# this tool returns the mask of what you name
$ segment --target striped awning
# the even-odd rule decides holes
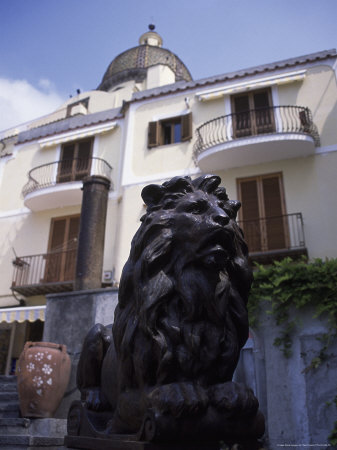
[[[306,73],[306,69],[302,70],[280,74],[259,78],[244,82],[239,82],[229,85],[224,86],[220,88],[211,89],[202,91],[195,94],[199,101],[207,101],[217,99],[225,96],[226,95],[243,92],[260,88],[264,88],[269,86],[285,84],[305,79]]]
[[[8,323],[17,322],[21,323],[25,321],[34,322],[38,320],[45,321],[45,312],[46,306],[44,305],[42,306],[19,307],[13,308],[0,308],[0,322],[6,322]]]
[[[90,127],[82,128],[78,130],[73,130],[63,133],[41,139],[39,141],[41,148],[45,148],[73,141],[82,139],[96,135],[102,134],[112,130],[116,127],[116,122],[111,123],[97,125]]]

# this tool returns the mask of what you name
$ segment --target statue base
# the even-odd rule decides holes
[[[167,443],[161,443],[137,441],[135,436],[115,435],[105,439],[99,438],[80,436],[68,436],[65,437],[64,445],[69,448],[92,450],[219,450],[221,446],[220,442],[212,443],[204,442],[206,443],[179,443],[175,442]],[[252,450],[255,448],[247,445],[247,449]]]
[[[145,417],[141,428],[137,434],[119,434],[110,430],[113,422],[113,413],[94,412],[87,409],[85,403],[74,401],[69,411],[67,429],[68,433],[65,437],[64,445],[69,448],[93,450],[204,450],[219,450],[225,444],[230,448],[236,444],[240,450],[258,450],[261,446],[258,440],[264,433],[264,419],[262,414],[258,412],[255,417],[240,424],[232,422],[230,428],[224,417],[212,417],[212,421],[205,423],[199,418],[177,421],[170,416],[157,414],[150,409]]]

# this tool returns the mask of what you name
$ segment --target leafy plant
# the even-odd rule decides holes
[[[270,306],[266,313],[273,315],[277,324],[282,326],[281,335],[275,339],[274,345],[280,347],[286,357],[291,356],[292,335],[297,324],[296,319],[289,314],[292,308],[301,309],[309,306],[313,308],[315,318],[323,315],[328,319],[329,330],[327,334],[323,336],[322,347],[323,353],[320,354],[320,359],[324,359],[324,351],[327,349],[332,336],[337,334],[337,259],[326,260],[316,259],[309,263],[304,259],[295,262],[290,258],[286,258],[281,261],[276,261],[270,266],[257,265],[257,270],[254,271],[254,280],[248,306],[251,327],[257,326],[260,307],[262,302]]]

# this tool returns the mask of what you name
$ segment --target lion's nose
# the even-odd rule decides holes
[[[212,218],[213,218],[213,221],[222,226],[224,226],[228,224],[230,219],[228,215],[224,213],[216,213],[218,214],[214,214]]]

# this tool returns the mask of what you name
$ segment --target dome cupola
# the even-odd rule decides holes
[[[161,37],[158,33],[154,31],[156,27],[152,24],[150,24],[148,28],[149,28],[149,31],[140,36],[139,40],[139,44],[142,45],[151,45],[155,46],[162,47],[163,41]]]

